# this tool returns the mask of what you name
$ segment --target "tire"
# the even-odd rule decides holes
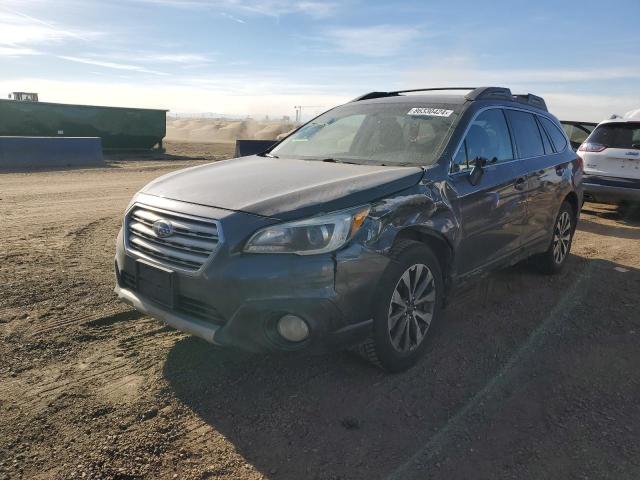
[[[563,202],[554,223],[552,240],[550,245],[546,252],[535,257],[537,267],[542,273],[549,274],[558,274],[563,268],[569,255],[576,226],[576,215],[571,204],[565,201]]]
[[[357,348],[360,354],[374,364],[391,373],[404,371],[414,365],[424,353],[431,325],[439,320],[442,308],[443,283],[441,267],[433,252],[425,245],[419,242],[400,239],[391,251],[391,262],[383,274],[374,298],[374,320],[372,336]]]

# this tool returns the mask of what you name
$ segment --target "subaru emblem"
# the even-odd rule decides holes
[[[171,236],[174,232],[173,224],[169,221],[164,219],[159,219],[153,223],[153,230],[156,235],[160,238],[165,238]]]

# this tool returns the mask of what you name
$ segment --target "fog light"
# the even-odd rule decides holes
[[[288,341],[295,342],[299,342],[305,340],[309,335],[309,328],[306,322],[299,317],[289,314],[287,314],[279,319],[277,323],[277,329],[279,334]]]

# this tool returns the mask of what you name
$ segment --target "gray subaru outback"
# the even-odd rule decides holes
[[[127,208],[116,251],[117,296],[138,310],[214,344],[256,351],[321,351],[354,348],[387,371],[401,371],[413,365],[424,351],[430,325],[441,320],[441,311],[451,293],[488,272],[532,257],[543,272],[558,273],[567,260],[582,201],[582,161],[572,150],[559,121],[548,112],[543,99],[532,94],[514,95],[508,88],[486,87],[469,89],[431,89],[369,93],[317,117],[262,154],[218,162],[177,171],[156,179],[136,194]]]

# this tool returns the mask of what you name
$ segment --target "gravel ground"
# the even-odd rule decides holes
[[[165,172],[201,162],[187,157],[214,159],[226,155],[223,150],[184,145],[169,145],[167,155],[144,161],[110,159],[107,168],[0,174],[0,218],[3,222],[0,268],[0,478],[104,478],[345,479],[406,478],[435,479],[640,478],[640,314],[640,215],[603,205],[586,204],[566,271],[555,277],[541,276],[526,263],[494,274],[452,303],[431,337],[427,356],[418,366],[401,375],[387,375],[347,353],[318,356],[256,356],[218,348],[170,329],[116,301],[112,292],[114,240],[128,199],[146,182]]]

